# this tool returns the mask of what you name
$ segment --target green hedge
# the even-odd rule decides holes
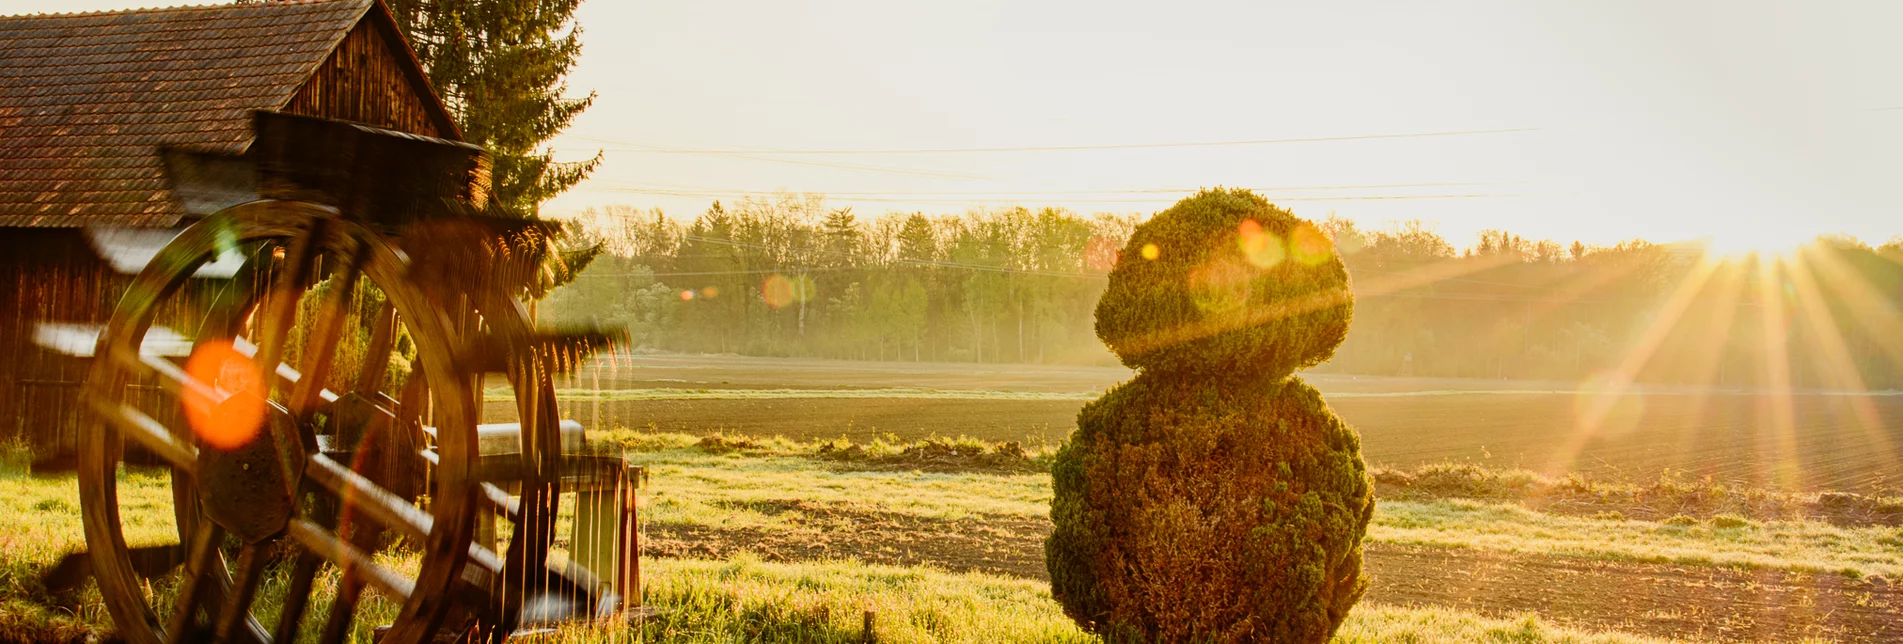
[[[1245,190],[1206,190],[1181,201],[1137,227],[1111,273],[1110,282],[1096,309],[1096,333],[1128,367],[1189,373],[1248,373],[1284,374],[1325,362],[1345,337],[1353,309],[1346,268],[1327,237],[1313,225]]]
[[[1244,190],[1204,190],[1140,225],[1110,275],[1110,285],[1097,310],[1097,334],[1139,375],[1084,407],[1075,433],[1054,460],[1053,533],[1045,545],[1054,596],[1076,622],[1111,641],[1324,643],[1333,635],[1368,585],[1361,573],[1361,542],[1373,510],[1372,484],[1360,455],[1358,434],[1328,408],[1317,391],[1290,373],[1326,360],[1345,336],[1353,305],[1346,272],[1331,243],[1314,226]]]

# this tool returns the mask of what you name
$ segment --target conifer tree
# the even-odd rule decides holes
[[[562,193],[586,177],[601,161],[600,153],[586,162],[556,163],[552,150],[542,147],[594,101],[593,91],[583,98],[567,98],[565,79],[579,58],[581,29],[573,17],[582,0],[386,0],[434,86],[449,107],[466,141],[484,146],[494,154],[493,188],[499,202],[511,211],[534,217],[541,202]]]

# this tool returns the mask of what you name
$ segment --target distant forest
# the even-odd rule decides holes
[[[1133,215],[1080,215],[1061,209],[997,209],[957,215],[887,214],[870,218],[827,206],[819,195],[782,195],[714,205],[686,224],[652,210],[612,207],[584,212],[576,244],[604,250],[573,283],[558,290],[537,307],[544,322],[594,322],[628,327],[637,347],[670,351],[879,360],[1115,364],[1093,333],[1093,309],[1125,239],[1141,218]],[[1875,248],[1850,238],[1811,240],[1797,261],[1731,260],[1714,265],[1698,247],[1633,241],[1607,246],[1529,240],[1504,231],[1486,231],[1462,249],[1417,222],[1374,230],[1334,216],[1317,223],[1334,239],[1350,270],[1357,301],[1350,335],[1323,372],[1510,379],[1582,379],[1622,371],[1642,382],[1885,389],[1903,386],[1903,238]]]

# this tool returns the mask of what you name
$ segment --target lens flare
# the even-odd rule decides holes
[[[679,294],[679,298],[684,301],[689,301],[694,299],[696,295],[693,290],[689,289],[690,290],[682,290]]]
[[[1107,271],[1113,268],[1119,257],[1118,243],[1114,240],[1101,236],[1091,237],[1085,248],[1085,263],[1092,271]]]
[[[717,297],[719,294],[719,289],[714,286],[707,286],[702,289],[699,296],[706,299],[711,299]]]
[[[1160,249],[1155,243],[1146,243],[1140,250],[1141,256],[1146,260],[1156,260],[1160,255]]]
[[[762,298],[769,307],[776,309],[811,300],[816,294],[816,286],[812,279],[804,276],[790,276],[775,274],[768,277],[763,283],[761,289]]]
[[[1263,229],[1260,223],[1253,220],[1245,220],[1238,227],[1238,244],[1245,259],[1251,264],[1260,269],[1268,269],[1276,266],[1286,259],[1288,251],[1281,238],[1273,233]]]
[[[241,447],[256,437],[264,421],[265,401],[259,381],[259,371],[254,361],[237,351],[228,340],[200,343],[186,361],[185,370],[194,380],[211,385],[217,398],[197,388],[187,388],[181,396],[188,423],[203,442],[219,449],[229,450]]]
[[[1314,266],[1327,261],[1332,257],[1334,250],[1333,244],[1325,234],[1313,225],[1302,223],[1291,232],[1290,246],[1291,254],[1296,261],[1307,266]]]
[[[1252,294],[1251,271],[1232,258],[1212,261],[1192,271],[1189,276],[1193,301],[1198,308],[1207,315],[1217,315],[1241,311]]]

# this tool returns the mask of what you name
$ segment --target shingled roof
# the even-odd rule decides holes
[[[161,146],[239,153],[251,139],[251,111],[280,109],[374,4],[374,0],[338,0],[171,8],[92,13],[0,17],[0,227],[171,226],[184,216],[166,188],[156,150]]]

